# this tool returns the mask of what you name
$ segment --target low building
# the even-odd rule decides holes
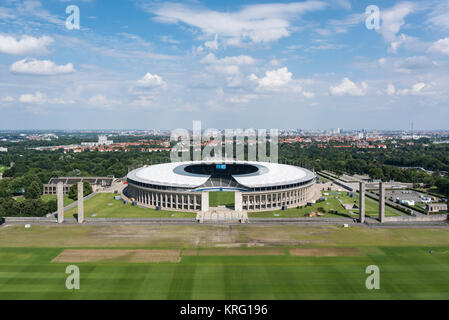
[[[447,211],[447,208],[448,210],[447,204],[441,203],[430,203],[426,205],[426,210],[427,214],[439,212],[443,211]]]
[[[72,185],[81,182],[88,181],[91,185],[94,192],[98,192],[111,187],[114,180],[114,176],[110,176],[106,177],[55,177],[50,179],[48,183],[43,185],[43,194],[56,194],[57,186],[58,182],[63,182],[63,187],[64,195],[68,193]]]
[[[8,148],[2,147],[0,147],[0,152],[7,152],[8,150]]]

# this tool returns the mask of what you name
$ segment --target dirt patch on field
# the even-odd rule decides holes
[[[51,261],[54,262],[75,263],[92,262],[117,262],[140,263],[169,262],[180,262],[180,250],[137,250],[93,249],[84,249],[80,250],[76,249],[66,249]]]
[[[202,249],[204,250],[187,249],[182,252],[182,256],[274,256],[285,255],[285,250],[281,249],[270,249],[258,250],[252,249],[248,250],[242,249]]]
[[[331,257],[342,256],[359,256],[364,254],[356,248],[296,248],[289,250],[290,255],[295,256],[318,256],[316,257],[323,256]]]

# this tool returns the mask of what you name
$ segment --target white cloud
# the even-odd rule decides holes
[[[381,10],[381,15],[382,23],[380,28],[378,31],[391,46],[390,48],[392,52],[396,52],[400,45],[405,42],[408,38],[405,34],[397,35],[401,28],[405,23],[405,17],[414,12],[418,6],[416,3],[405,1],[397,4],[393,7],[389,9],[385,10]]]
[[[420,96],[432,94],[432,92],[426,90],[431,88],[431,85],[427,84],[423,82],[418,82],[411,86],[411,88],[398,89],[392,84],[388,84],[386,91],[386,93],[390,96]]]
[[[47,98],[47,95],[40,92],[41,91],[36,91],[34,95],[32,94],[24,94],[19,97],[19,102],[29,104],[54,104],[58,105],[65,104],[73,104],[76,102],[72,100],[67,100],[59,98]]]
[[[243,95],[238,95],[230,96],[226,98],[226,102],[232,103],[235,104],[244,104],[248,103],[253,100],[259,98],[259,96],[255,94],[245,94]]]
[[[396,94],[396,89],[394,85],[392,84],[388,84],[386,92],[389,96],[392,96]]]
[[[33,37],[25,35],[20,38],[20,40],[16,40],[14,37],[0,34],[0,53],[4,53],[14,55],[44,54],[46,54],[49,52],[47,48],[54,41],[51,37],[45,36],[38,38]]]
[[[150,96],[140,96],[135,100],[134,100],[129,104],[133,107],[140,109],[153,109],[158,107],[155,103],[154,98]]]
[[[234,56],[225,57],[219,60],[213,53],[210,53],[204,57],[200,62],[203,64],[207,64],[209,65],[208,69],[221,73],[229,75],[235,75],[240,73],[239,65],[250,65],[255,64],[256,60],[251,57],[246,55]]]
[[[166,84],[162,77],[156,74],[152,74],[148,72],[139,80],[137,82],[140,87],[149,88],[162,88],[166,86]]]
[[[76,71],[75,70],[73,64],[69,63],[65,65],[57,65],[53,62],[49,60],[25,59],[18,61],[13,63],[10,68],[10,71],[14,73],[24,74],[41,75],[52,75],[72,73]]]
[[[166,23],[177,23],[181,22],[199,29],[206,35],[218,35],[227,39],[226,42],[229,45],[239,46],[245,42],[258,43],[265,43],[289,36],[292,31],[291,21],[308,12],[324,9],[328,5],[322,1],[305,1],[283,4],[277,3],[248,5],[236,12],[221,12],[197,7],[193,8],[182,4],[174,3],[165,3],[155,9],[154,5],[150,5],[146,6],[146,10],[156,15],[155,20]]]
[[[265,73],[265,77],[259,78],[254,74],[250,74],[250,80],[256,81],[260,88],[268,88],[266,89],[275,88],[279,88],[287,85],[292,79],[292,73],[288,71],[287,67],[283,67],[276,70],[268,71]]]
[[[306,98],[311,99],[315,97],[315,93],[306,91],[302,91],[301,94]]]
[[[37,91],[34,95],[32,94],[24,94],[19,97],[19,101],[22,103],[41,104],[45,103],[46,99],[46,95],[41,93],[42,92]]]
[[[431,45],[428,51],[431,52],[435,53],[439,53],[447,55],[449,55],[449,38],[444,38],[437,41]]]
[[[432,24],[438,28],[439,29],[443,29],[448,30],[449,28],[449,1],[445,1],[444,3],[438,4],[430,15],[431,16],[428,20],[427,22]]]
[[[366,95],[366,93],[368,86],[366,82],[363,82],[359,85],[358,85],[350,80],[350,79],[345,77],[341,82],[339,85],[333,86],[330,87],[330,91],[332,95],[341,96],[347,95],[354,96],[362,96]]]
[[[205,42],[204,45],[206,47],[210,49],[211,50],[218,50],[219,46],[218,41],[218,36],[219,35],[215,34],[214,40]]]
[[[397,91],[397,95],[415,95],[413,96],[424,95],[429,94],[429,92],[425,92],[422,90],[429,88],[430,86],[423,82],[419,82],[415,84],[409,89],[405,89],[399,90]]]
[[[113,99],[108,99],[105,95],[101,94],[96,95],[89,98],[88,103],[92,106],[100,108],[110,109],[116,106],[121,104],[121,102]]]
[[[350,28],[355,26],[360,25],[365,21],[366,17],[365,13],[355,13],[357,14],[352,14],[340,20],[336,20],[334,19],[329,21],[327,26],[323,29],[324,28],[318,28],[314,31],[323,36],[328,36],[335,33],[337,34],[342,33],[346,33]]]

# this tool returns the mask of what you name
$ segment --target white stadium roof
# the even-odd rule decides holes
[[[306,182],[315,178],[315,174],[307,169],[294,166],[275,163],[243,161],[194,161],[190,162],[177,162],[153,165],[142,167],[134,170],[129,173],[127,177],[131,180],[147,184],[175,187],[188,188],[197,188],[202,186],[211,177],[209,175],[189,173],[183,169],[188,166],[202,164],[243,164],[255,166],[259,169],[256,172],[247,174],[232,174],[233,178],[241,185],[250,188],[268,187],[292,184]]]

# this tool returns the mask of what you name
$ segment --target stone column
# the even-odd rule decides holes
[[[359,221],[360,223],[364,223],[365,221],[365,191],[366,185],[365,187],[365,182],[361,181],[359,185]]]
[[[206,191],[202,191],[201,194],[201,210],[202,212],[206,212],[209,211],[209,193]]]
[[[64,187],[63,182],[58,182],[57,185],[57,214],[58,218],[57,219],[58,223],[62,223],[64,220],[64,196],[63,189]]]
[[[84,208],[83,189],[83,182],[78,182],[77,186],[78,192],[78,200],[77,198],[78,206],[78,223],[83,223],[84,219]]]
[[[385,214],[385,186],[381,181],[379,184],[379,220],[382,224],[384,222]]]
[[[239,191],[235,191],[235,211],[241,211],[243,210],[242,203],[242,193]]]

